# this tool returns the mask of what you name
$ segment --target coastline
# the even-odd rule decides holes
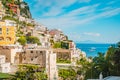
[[[93,57],[97,56],[98,52],[100,52],[104,54],[105,54],[107,50],[111,45],[116,45],[114,44],[109,44],[101,43],[103,44],[99,43],[95,44],[97,43],[76,43],[76,47],[80,49],[85,52],[87,57]]]

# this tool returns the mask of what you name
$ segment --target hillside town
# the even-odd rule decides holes
[[[47,75],[48,80],[62,80],[59,76],[58,71],[59,73],[59,69],[67,68],[72,67],[77,67],[82,68],[80,67],[82,66],[77,64],[77,60],[84,58],[90,62],[90,60],[86,58],[86,56],[85,52],[84,52],[79,49],[77,49],[75,44],[74,41],[68,39],[70,38],[60,30],[58,29],[48,29],[47,26],[45,26],[41,24],[33,19],[29,10],[29,6],[24,1],[20,0],[9,0],[8,2],[5,0],[0,0],[0,72],[3,73],[15,74],[16,73],[18,69],[18,65],[23,64],[25,65],[30,64],[38,65],[40,70],[45,69],[45,72]],[[82,76],[78,76],[78,78],[82,78]]]

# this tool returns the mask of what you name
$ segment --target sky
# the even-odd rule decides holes
[[[23,1],[27,2],[30,8],[30,10],[32,14],[32,16],[35,20],[44,25],[50,29],[58,29],[63,31],[64,33],[64,34],[68,35],[69,39],[70,39],[76,42],[85,41],[93,41],[103,43],[118,43],[116,42],[120,41],[120,0],[25,0]]]

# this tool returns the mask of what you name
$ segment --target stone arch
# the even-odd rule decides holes
[[[2,37],[0,37],[0,41],[3,41],[5,39]]]
[[[10,37],[6,37],[7,42],[8,41],[11,41],[11,38]]]

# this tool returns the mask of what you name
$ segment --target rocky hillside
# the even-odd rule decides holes
[[[13,10],[10,9],[12,5],[12,9],[15,9],[13,8],[17,7],[17,9],[16,13],[19,9],[19,14],[24,17],[28,18],[32,18],[29,8],[28,4],[26,2],[19,0],[1,0],[3,5],[4,5],[5,9],[5,13],[8,14],[13,15],[11,16],[16,16],[18,14],[15,14]]]

